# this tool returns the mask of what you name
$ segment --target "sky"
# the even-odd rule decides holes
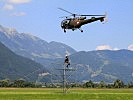
[[[54,41],[64,43],[70,46],[76,50],[79,51],[103,50],[106,49],[112,50],[127,49],[133,50],[133,8],[132,3],[133,5],[133,0],[70,0],[18,0],[0,0],[0,24],[5,27],[7,27],[16,28],[18,32],[25,32],[30,33],[48,42]],[[60,27],[61,22],[63,19],[58,17],[64,16],[71,15],[58,9],[59,7],[67,10],[74,13],[83,14],[104,14],[106,11],[108,14],[108,22],[104,24],[98,21],[81,27],[85,31],[82,33],[78,30],[77,30],[73,32],[72,30],[68,30],[66,34]]]

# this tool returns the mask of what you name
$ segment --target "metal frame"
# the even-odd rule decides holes
[[[68,68],[67,68],[65,64],[64,67],[65,68],[59,69],[56,70],[62,70],[63,71],[62,80],[63,78],[62,85],[63,93],[66,94],[68,89],[66,86],[67,86],[66,82],[67,84],[67,78],[68,74],[67,76],[66,73],[69,71],[76,71],[76,69]],[[70,76],[71,76],[70,74],[69,77]]]

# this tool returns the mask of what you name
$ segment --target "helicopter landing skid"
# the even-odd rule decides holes
[[[82,32],[84,31],[80,28],[78,29]]]
[[[64,28],[64,33],[66,33],[66,30]]]

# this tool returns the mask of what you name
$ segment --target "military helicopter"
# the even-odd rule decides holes
[[[68,16],[60,17],[60,18],[64,18],[64,17],[67,19],[64,19],[61,23],[62,30],[63,28],[65,33],[66,33],[66,29],[72,29],[72,31],[79,29],[82,33],[83,31],[81,28],[81,26],[86,24],[94,22],[100,20],[101,22],[105,21],[106,23],[107,19],[107,13],[106,13],[103,15],[81,15],[73,13],[70,12],[62,8],[57,8],[68,13],[72,15]],[[89,19],[85,18],[88,16],[93,16]],[[102,16],[97,18],[95,16]],[[73,18],[70,17],[73,16]]]

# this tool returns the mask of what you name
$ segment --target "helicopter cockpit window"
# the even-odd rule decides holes
[[[66,19],[65,24],[69,24],[69,20],[67,20]]]
[[[69,24],[69,20],[63,20],[61,24],[62,26],[67,25]]]

